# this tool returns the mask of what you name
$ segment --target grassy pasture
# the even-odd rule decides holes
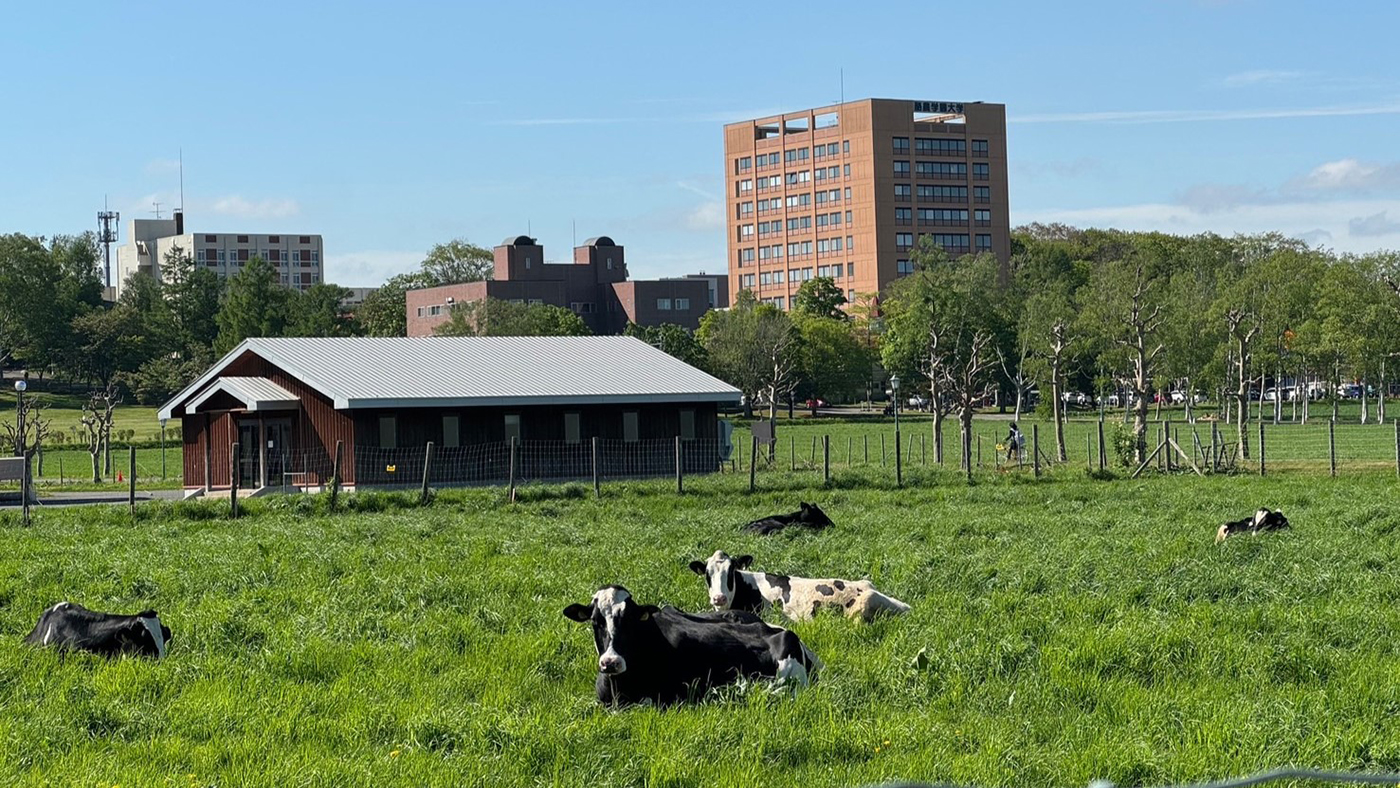
[[[1069,471],[1039,483],[1022,474],[992,475],[968,488],[952,472],[919,468],[917,488],[894,490],[875,472],[851,471],[821,492],[807,473],[766,472],[756,495],[744,492],[747,475],[695,477],[679,497],[666,481],[609,485],[600,501],[580,486],[524,488],[518,504],[505,504],[499,490],[453,491],[420,510],[394,494],[349,496],[350,511],[327,515],[320,497],[248,501],[249,517],[229,522],[214,504],[152,504],[132,518],[120,509],[39,511],[29,530],[0,512],[0,713],[0,785],[340,785],[851,786],[902,778],[996,786],[1074,786],[1102,777],[1126,786],[1206,779],[1284,764],[1400,770],[1400,563],[1393,479],[1381,473],[1338,479],[1296,476],[1093,482]],[[718,548],[755,554],[757,568],[808,575],[864,577],[915,607],[908,616],[863,626],[831,616],[793,626],[828,664],[820,683],[792,700],[757,686],[731,690],[691,708],[600,709],[591,697],[595,656],[588,631],[559,614],[602,583],[621,582],[643,600],[700,609],[705,590],[684,563]],[[155,606],[176,634],[163,663],[56,656],[19,645],[43,607],[63,598],[125,613]],[[827,533],[752,537],[737,530],[750,517],[794,508],[798,499],[819,500],[839,525]],[[1290,533],[1211,544],[1217,522],[1260,505],[1284,509],[1296,526]]]

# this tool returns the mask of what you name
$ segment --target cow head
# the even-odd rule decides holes
[[[798,520],[804,525],[815,528],[823,528],[834,524],[818,505],[805,502],[800,502],[800,510]]]
[[[734,601],[737,578],[737,572],[748,568],[754,559],[750,554],[732,558],[721,550],[717,550],[707,561],[692,561],[689,565],[690,569],[697,574],[705,577],[711,605],[718,610],[729,609]]]
[[[591,623],[596,648],[599,655],[598,670],[603,675],[619,675],[627,670],[627,654],[631,653],[641,624],[648,622],[660,610],[655,606],[638,604],[623,586],[607,586],[598,590],[588,605],[572,604],[563,610],[564,616],[574,621]]]
[[[146,610],[136,615],[130,623],[116,634],[123,647],[122,650],[156,658],[164,658],[167,646],[172,638],[171,630],[162,624],[157,613],[153,610]]]

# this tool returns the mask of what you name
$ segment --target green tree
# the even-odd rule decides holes
[[[255,257],[237,274],[229,279],[217,317],[219,332],[216,344],[216,352],[221,355],[232,349],[246,338],[282,336],[287,322],[287,303],[290,291],[282,285],[277,270],[260,258]]]
[[[41,376],[68,355],[72,341],[71,323],[85,304],[80,298],[85,288],[73,280],[74,267],[81,267],[81,243],[63,238],[56,239],[52,246],[46,246],[43,239],[17,234],[0,236],[0,360],[13,356]]]
[[[542,304],[519,304],[499,299],[488,298],[458,305],[452,310],[450,319],[438,326],[434,333],[439,336],[586,336],[592,333],[579,315],[566,308]]]
[[[768,401],[770,422],[775,419],[778,400],[792,393],[800,381],[801,356],[799,335],[788,315],[770,305],[757,303],[751,294],[742,293],[730,310],[712,310],[703,316],[697,336],[708,355],[712,373],[744,392],[747,409],[762,398]]]
[[[663,324],[658,326],[644,327],[629,322],[623,331],[624,335],[638,338],[676,358],[698,368],[707,369],[707,355],[704,347],[696,337],[694,333],[683,327],[675,324]]]
[[[830,401],[858,399],[869,379],[875,354],[861,341],[848,320],[797,313],[793,319],[801,341],[801,367],[808,395],[815,397],[819,396]]]
[[[340,337],[355,336],[359,334],[359,325],[345,307],[345,302],[351,295],[351,290],[332,284],[318,283],[302,292],[290,291],[288,301],[288,317],[286,329],[287,336],[308,337]]]
[[[845,295],[830,277],[817,277],[803,282],[793,298],[794,312],[813,316],[844,320],[848,317],[842,308],[847,302]]]
[[[142,315],[130,303],[120,303],[111,309],[92,310],[74,319],[73,328],[77,340],[70,354],[71,371],[82,377],[100,383],[102,389],[107,389],[120,374],[136,370],[151,354],[152,341],[144,332]]]
[[[215,272],[205,267],[197,266],[187,252],[179,247],[174,247],[166,254],[162,267],[164,279],[163,290],[178,336],[179,351],[186,360],[211,361],[219,330],[217,319],[224,282]]]
[[[429,250],[419,267],[426,280],[440,284],[452,284],[492,279],[494,275],[494,255],[492,250],[481,247],[459,238],[435,245]]]

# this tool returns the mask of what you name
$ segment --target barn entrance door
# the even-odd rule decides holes
[[[246,489],[256,489],[261,486],[260,448],[260,433],[258,421],[239,421],[238,426],[239,451],[237,472],[240,487]]]
[[[292,433],[290,419],[277,419],[264,422],[266,446],[267,486],[283,486],[287,481],[285,474],[292,469]]]

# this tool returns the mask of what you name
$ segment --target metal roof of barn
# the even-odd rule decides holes
[[[268,379],[259,377],[230,377],[220,377],[186,405],[188,411],[197,412],[200,406],[217,394],[223,392],[244,403],[248,412],[295,409],[300,403],[295,395]]]
[[[567,337],[262,338],[246,340],[159,409],[160,419],[172,418],[173,412],[219,377],[221,371],[246,353],[253,353],[331,399],[336,409],[416,407],[563,405],[686,402],[738,403],[740,390],[635,338],[619,336]]]

